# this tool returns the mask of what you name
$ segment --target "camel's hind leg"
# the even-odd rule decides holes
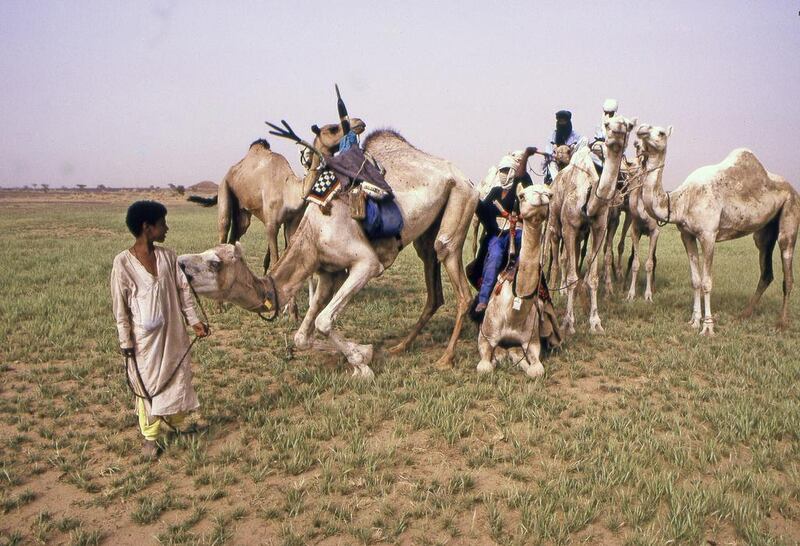
[[[747,306],[740,316],[743,319],[751,317],[763,293],[772,282],[774,278],[772,260],[773,251],[778,237],[778,223],[774,221],[752,235],[759,252],[760,277],[754,294],[751,298]]]
[[[403,341],[388,350],[391,354],[397,354],[405,351],[435,313],[444,303],[441,274],[441,265],[437,258],[434,246],[434,242],[439,226],[435,225],[413,243],[418,255],[423,262],[427,296],[426,302],[421,315],[416,324]]]
[[[798,226],[800,223],[800,202],[793,201],[785,205],[781,215],[778,232],[778,244],[781,251],[782,266],[784,275],[783,290],[783,302],[781,314],[778,324],[779,329],[788,327],[789,321],[789,308],[788,310],[789,299],[793,286],[793,255],[796,244],[798,233]]]
[[[440,227],[434,243],[434,248],[438,259],[443,263],[457,298],[457,311],[455,324],[447,347],[445,352],[435,365],[439,368],[452,367],[455,347],[471,302],[471,295],[470,286],[463,267],[463,247],[472,217],[478,202],[478,193],[470,188],[464,188],[454,185],[450,192],[442,217]]]

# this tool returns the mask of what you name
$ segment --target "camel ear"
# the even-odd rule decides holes
[[[312,132],[316,135],[319,135],[320,133],[320,129],[315,123],[311,128]]]
[[[242,245],[238,240],[234,244],[234,257],[238,259],[239,258],[241,258],[244,254],[244,249]]]
[[[670,137],[673,131],[673,127],[671,124],[667,129],[667,136]]]

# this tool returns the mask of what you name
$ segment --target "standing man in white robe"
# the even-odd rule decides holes
[[[183,422],[186,413],[199,407],[197,396],[191,383],[192,376],[188,351],[190,343],[184,323],[191,325],[197,337],[206,337],[209,328],[198,319],[186,276],[178,266],[175,252],[153,243],[163,243],[168,229],[166,222],[167,209],[160,203],[153,201],[137,201],[128,208],[125,222],[135,238],[133,246],[114,257],[111,275],[111,287],[113,310],[116,321],[121,352],[128,361],[129,379],[138,383],[137,373],[131,366],[137,367],[146,398],[136,397],[136,407],[141,431],[145,439],[142,452],[145,457],[154,459],[158,454],[158,439],[162,438],[169,428],[175,428]]]

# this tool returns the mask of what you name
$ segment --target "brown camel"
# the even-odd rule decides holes
[[[629,164],[629,176],[628,180],[629,188],[628,199],[629,203],[627,217],[630,223],[631,251],[628,268],[631,278],[630,286],[626,298],[629,302],[635,299],[638,274],[640,268],[639,247],[641,236],[646,235],[649,239],[648,255],[645,263],[646,275],[646,286],[644,294],[645,301],[652,302],[653,298],[655,269],[657,261],[656,254],[657,243],[660,232],[658,222],[647,212],[642,198],[643,186],[642,182],[647,169],[647,158],[642,149],[640,142],[636,141],[634,145],[637,151],[637,158]]]
[[[558,174],[553,184],[554,194],[550,204],[549,224],[551,249],[556,250],[563,238],[564,244],[564,265],[566,276],[567,304],[562,328],[570,334],[574,333],[574,293],[578,279],[578,258],[580,241],[589,231],[592,236],[592,244],[589,250],[590,260],[586,277],[590,295],[590,310],[589,321],[591,333],[602,333],[603,329],[597,306],[598,262],[597,257],[605,241],[609,207],[615,196],[622,157],[630,132],[637,121],[616,116],[604,121],[606,132],[606,157],[602,174],[598,177],[587,146],[575,152],[569,165]]]
[[[715,243],[735,239],[752,233],[758,250],[761,274],[755,292],[743,314],[746,318],[752,314],[760,298],[773,279],[772,255],[776,242],[780,249],[784,277],[783,288],[783,305],[778,324],[781,329],[788,325],[788,303],[793,284],[792,260],[800,222],[800,196],[787,180],[766,170],[751,151],[743,148],[735,149],[720,163],[700,168],[691,173],[679,188],[667,194],[663,189],[662,178],[668,139],[673,129],[643,125],[636,131],[648,157],[642,197],[647,210],[656,220],[677,224],[689,259],[694,296],[693,313],[689,324],[696,328],[702,324],[701,335],[714,335],[714,320],[711,310],[712,270]],[[701,310],[701,294],[704,301],[704,314]]]
[[[233,243],[240,239],[248,229],[253,215],[264,223],[267,237],[267,251],[264,258],[264,273],[268,270],[271,260],[279,257],[277,236],[280,228],[284,227],[285,242],[287,243],[296,229],[305,207],[303,181],[295,175],[285,157],[271,150],[267,140],[259,139],[251,144],[246,156],[230,168],[219,187],[217,196],[210,199],[193,196],[188,199],[208,207],[218,205],[219,243]],[[341,133],[341,124],[331,124],[317,130],[326,135]],[[362,120],[355,118],[350,121],[354,131],[361,133],[365,126]]]
[[[231,293],[240,294],[234,302],[252,311],[274,310],[282,307],[312,274],[317,273],[319,281],[307,313],[294,337],[296,348],[334,349],[343,353],[354,369],[354,375],[367,378],[373,375],[369,365],[373,354],[372,345],[361,345],[345,339],[334,327],[335,320],[356,293],[393,263],[402,248],[412,242],[424,263],[428,297],[420,319],[410,333],[394,350],[406,349],[443,301],[440,264],[444,264],[458,298],[456,321],[447,349],[437,364],[451,367],[456,343],[471,300],[470,289],[463,269],[462,252],[470,220],[478,201],[478,193],[471,181],[449,162],[432,156],[415,148],[396,132],[383,130],[374,132],[364,141],[364,149],[383,166],[404,219],[404,226],[399,239],[367,240],[361,225],[351,217],[349,204],[339,197],[330,202],[330,210],[323,211],[319,206],[307,206],[291,244],[267,277],[259,279],[247,270],[236,247],[222,245],[200,254],[180,256],[179,260],[199,294],[219,300],[232,300]],[[324,130],[317,129],[314,147],[331,149],[338,141]],[[320,164],[320,157],[315,154],[312,169]]]

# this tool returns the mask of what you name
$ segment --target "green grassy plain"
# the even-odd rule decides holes
[[[745,323],[737,319],[758,279],[756,249],[749,238],[717,246],[713,300],[718,336],[702,339],[686,325],[692,307],[687,260],[673,225],[662,234],[654,304],[622,301],[622,290],[600,302],[605,336],[589,336],[585,306],[578,308],[577,334],[567,339],[564,349],[543,359],[546,376],[534,382],[506,362],[491,377],[477,376],[477,330],[471,323],[464,329],[452,372],[433,369],[453,326],[452,295],[407,354],[396,358],[377,351],[374,382],[351,381],[345,360],[334,355],[306,354],[286,358],[296,324],[285,318],[272,325],[234,307],[221,312],[207,302],[213,334],[194,349],[195,383],[209,431],[172,439],[156,464],[141,461],[139,436],[118,353],[108,285],[112,257],[131,243],[123,222],[126,203],[0,201],[0,543],[323,544],[413,543],[418,544],[797,544],[800,539],[800,294],[795,294],[789,331],[774,331],[781,300],[781,266],[756,315]],[[412,250],[404,251],[395,265],[357,297],[339,323],[345,334],[380,347],[400,338],[414,324],[425,299],[421,265]],[[180,253],[208,248],[215,240],[216,212],[184,204],[171,204],[167,245]],[[256,271],[264,250],[262,226],[255,222],[243,241]]]

